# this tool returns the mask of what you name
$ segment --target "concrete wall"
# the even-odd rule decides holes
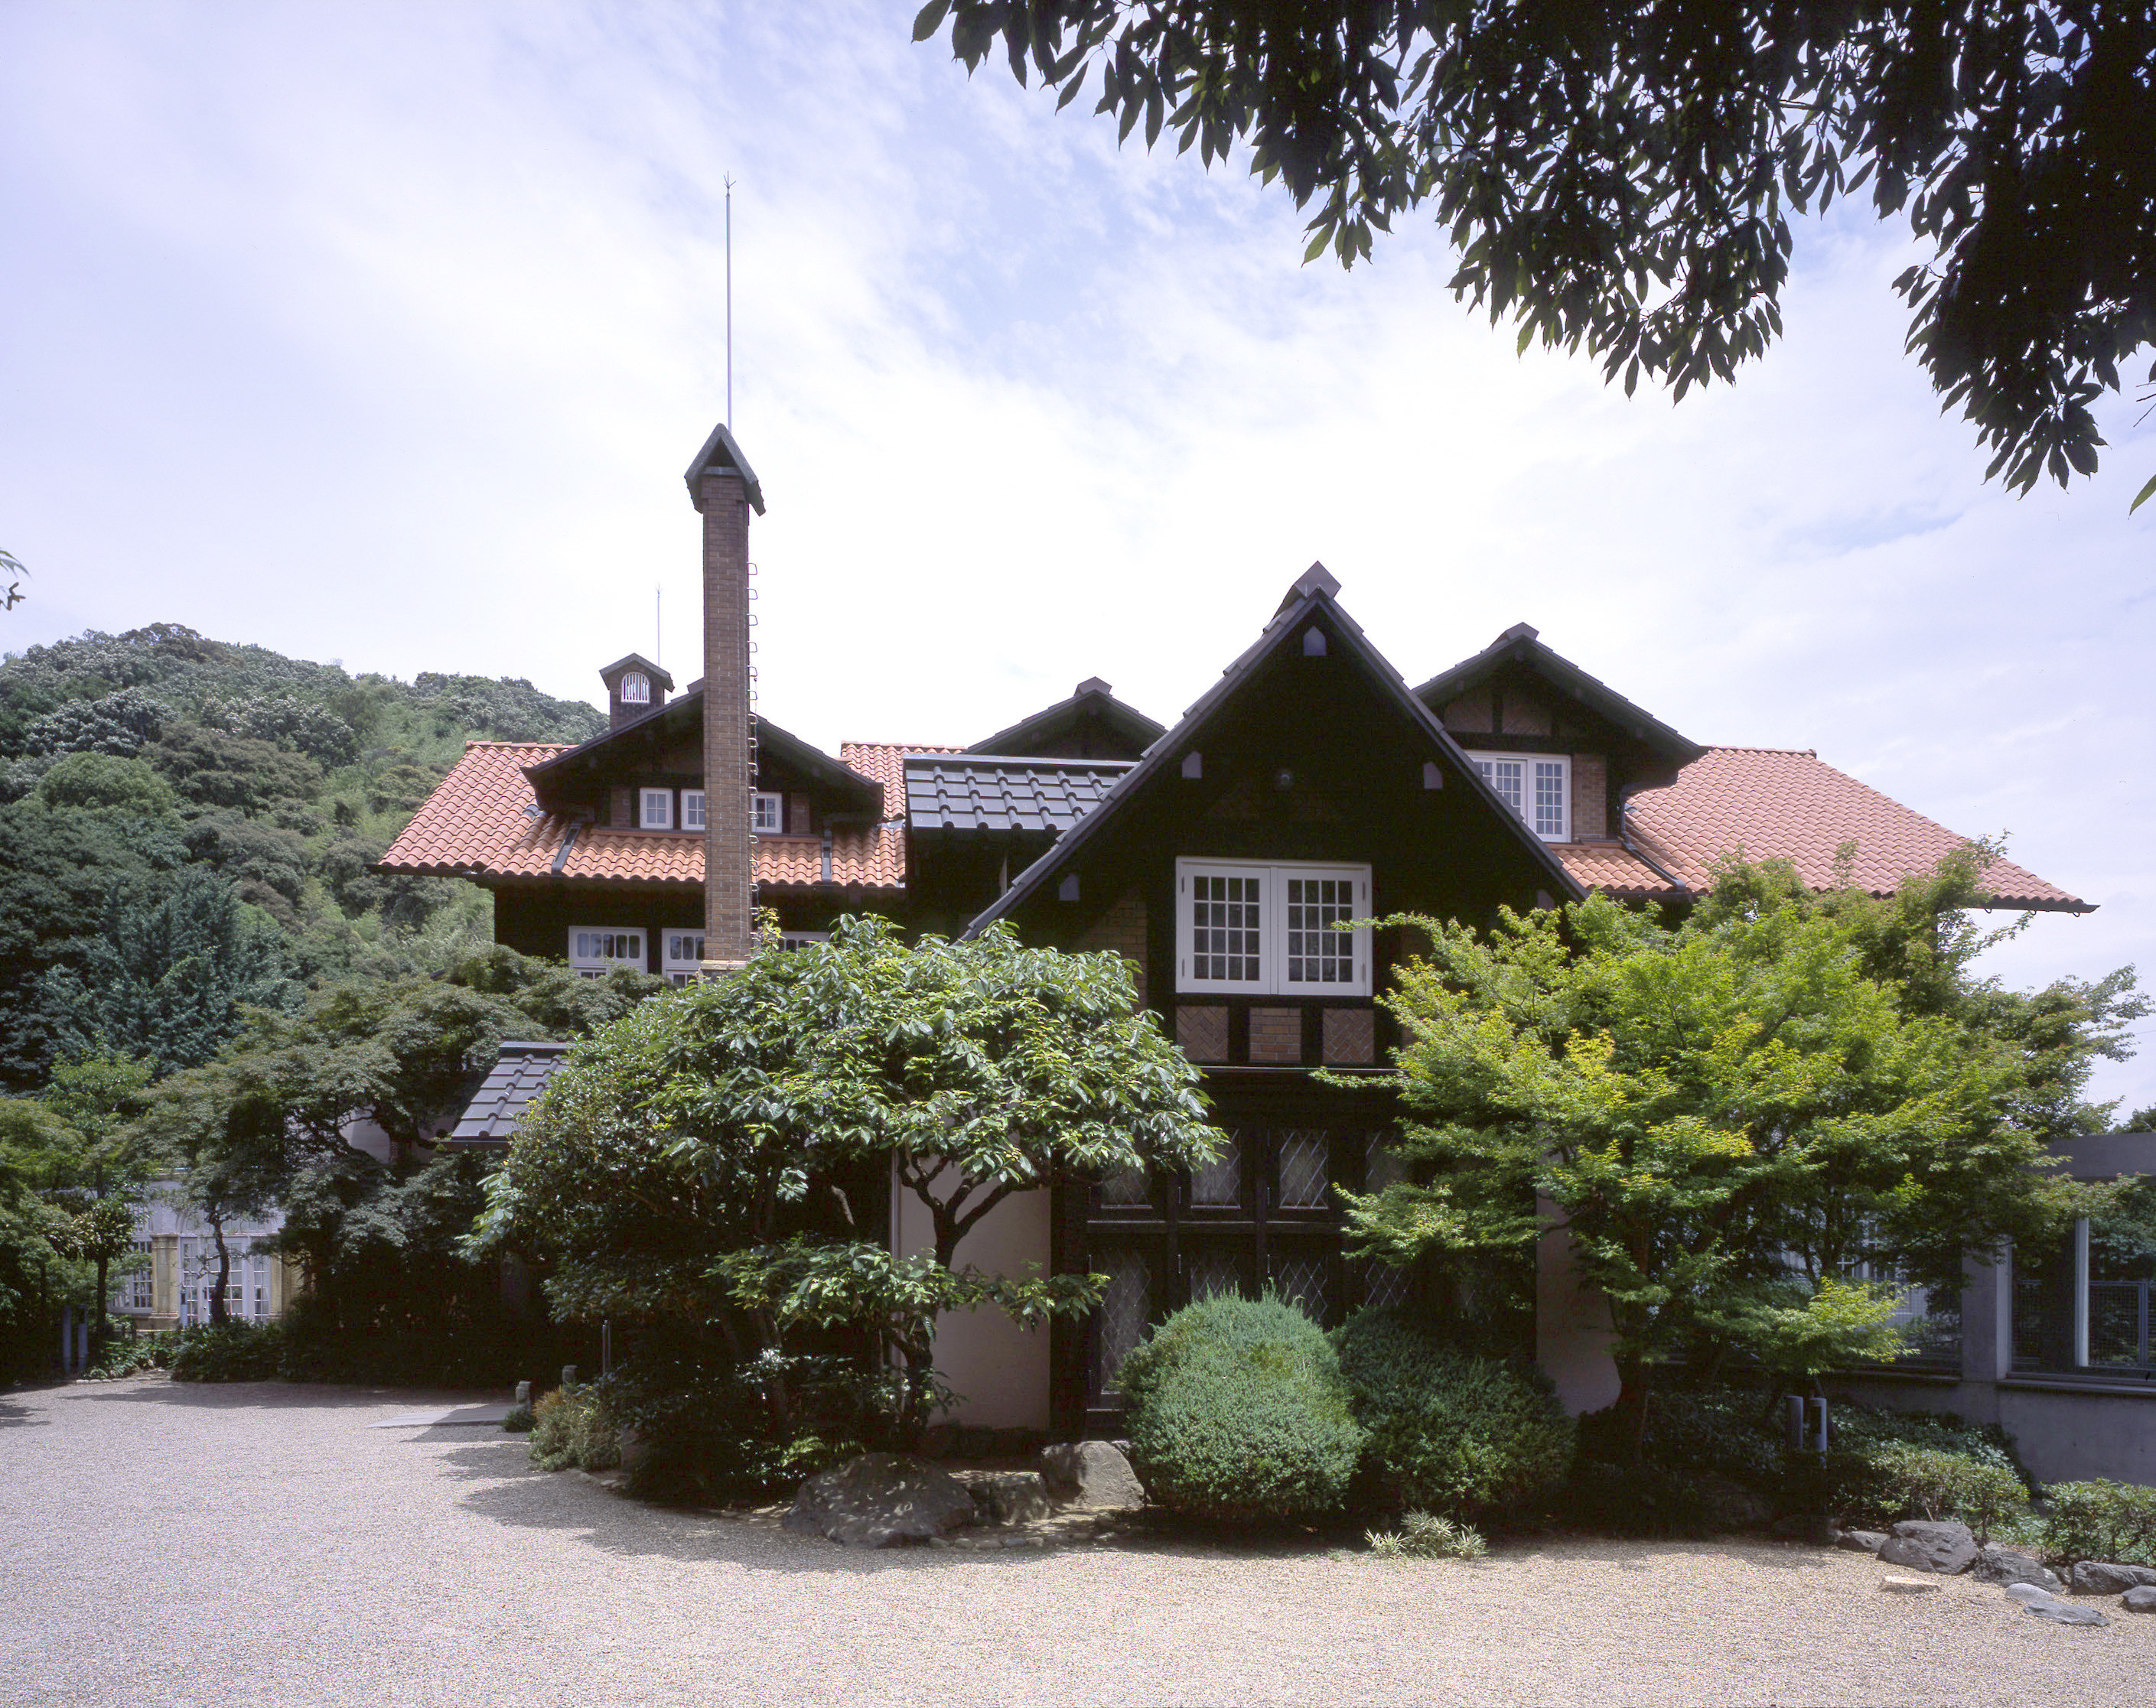
[[[1050,1346],[1047,1329],[1021,1330],[1000,1310],[987,1306],[974,1312],[946,1313],[938,1321],[935,1361],[946,1382],[963,1400],[949,1415],[949,1420],[974,1427],[1048,1428],[1050,1423]],[[1042,1191],[1008,1198],[960,1242],[956,1260],[992,1273],[1023,1276],[1030,1264],[1048,1274],[1050,1232],[1050,1193]],[[893,1182],[893,1218],[896,1249],[901,1256],[934,1250],[931,1213],[915,1194]]]
[[[1597,1290],[1583,1287],[1578,1275],[1568,1229],[1550,1225],[1557,1212],[1548,1200],[1538,1200],[1538,1213],[1545,1227],[1537,1246],[1536,1357],[1538,1367],[1550,1377],[1568,1412],[1574,1415],[1600,1410],[1614,1403],[1621,1385],[1609,1351],[1611,1331],[1608,1300]]]
[[[2156,1392],[2034,1377],[1996,1383],[1882,1375],[1830,1379],[1830,1391],[1866,1403],[1894,1409],[1951,1412],[1976,1423],[1997,1423],[2014,1436],[2022,1459],[2042,1482],[2095,1479],[2156,1485]]]

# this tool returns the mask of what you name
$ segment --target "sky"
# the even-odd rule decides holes
[[[2129,398],[2098,409],[2109,449],[2096,480],[2018,498],[1982,480],[1987,458],[1902,352],[1905,318],[1888,281],[1919,252],[1859,206],[1800,225],[1783,341],[1727,388],[1624,398],[1586,356],[1529,349],[1451,299],[1443,234],[1409,218],[1366,265],[1305,264],[1296,210],[1244,171],[1116,142],[1111,122],[909,39],[913,3],[6,3],[0,28],[0,544],[30,567],[27,603],[0,618],[0,648],[160,621],[403,679],[427,669],[526,678],[556,695],[598,700],[598,667],[634,649],[695,677],[698,526],[680,474],[726,404],[726,178],[733,190],[733,426],[769,501],[757,525],[760,710],[808,740],[974,741],[1101,675],[1121,697],[1169,723],[1248,641],[1300,572],[1322,559],[1372,639],[1415,682],[1527,620],[1559,652],[1699,741],[1805,748],[1961,833],[2009,835],[2014,858],[2100,910],[2039,920],[1985,962],[2015,986],[2156,962],[2156,715],[2145,685],[2156,632],[2156,505],[2127,510],[2156,463],[2156,429]],[[2156,1104],[2156,1021],[2141,1059],[2100,1069],[2098,1095]]]

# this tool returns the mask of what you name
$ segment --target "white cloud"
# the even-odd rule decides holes
[[[2088,920],[2047,920],[1996,959],[2017,982],[2156,958],[2147,697],[2150,522],[2125,515],[2156,446],[2120,405],[2101,479],[2020,500],[1980,483],[1984,458],[1901,353],[1900,240],[1852,211],[1801,233],[1785,342],[1731,389],[1625,400],[1585,359],[1529,351],[1452,303],[1435,233],[1405,228],[1368,268],[1301,267],[1296,213],[1240,173],[1116,144],[1108,125],[907,42],[911,6],[14,7],[0,14],[0,210],[13,239],[0,287],[0,541],[32,564],[33,603],[8,617],[7,644],[163,618],[369,669],[473,669],[587,695],[596,664],[650,640],[654,587],[666,588],[671,660],[689,659],[696,527],[677,474],[723,405],[722,172],[737,174],[737,419],[773,505],[759,530],[765,709],[814,739],[968,737],[1004,724],[1096,673],[1163,718],[1194,698],[1311,558],[1325,559],[1372,637],[1417,680],[1524,617],[1562,651],[1698,739],[1803,746],[1965,832],[2013,831],[2017,859],[2104,905]],[[2155,1061],[2107,1072],[2107,1089],[2156,1101]]]

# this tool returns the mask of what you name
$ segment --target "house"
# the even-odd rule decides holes
[[[140,1332],[162,1331],[210,1321],[218,1267],[215,1234],[197,1210],[185,1204],[177,1181],[153,1182],[138,1208],[134,1244],[136,1265],[116,1278],[108,1306],[112,1314],[130,1318]],[[281,1212],[228,1222],[223,1233],[229,1259],[225,1302],[228,1318],[260,1325],[281,1316],[302,1288],[299,1267],[282,1255],[258,1249],[284,1225]]]
[[[1231,1148],[1194,1177],[1077,1183],[1008,1202],[968,1239],[964,1259],[1106,1274],[1108,1295],[1091,1321],[1029,1335],[985,1312],[946,1326],[938,1357],[973,1423],[1077,1432],[1114,1426],[1117,1365],[1150,1321],[1198,1294],[1270,1286],[1325,1320],[1403,1289],[1403,1275],[1343,1255],[1336,1194],[1392,1177],[1394,1108],[1378,1083],[1394,1034],[1377,998],[1405,946],[1394,931],[1337,933],[1332,924],[1410,910],[1477,922],[1590,892],[1681,910],[1708,889],[1722,854],[1787,858],[1815,885],[1845,871],[1876,894],[1933,866],[1965,840],[1804,751],[1712,746],[1683,736],[1563,657],[1525,623],[1414,687],[1352,618],[1332,576],[1314,564],[1251,623],[1256,633],[1172,726],[1126,705],[1097,677],[1009,729],[940,745],[850,741],[833,757],[755,715],[747,698],[747,529],[762,490],[723,426],[700,449],[686,481],[704,520],[705,676],[677,694],[667,673],[634,654],[605,666],[609,729],[578,747],[473,743],[382,859],[385,871],[465,877],[494,891],[499,940],[597,975],[624,963],[681,981],[720,971],[751,954],[750,908],[773,907],[788,938],[813,940],[844,912],[872,910],[916,931],[966,935],[1006,921],[1028,941],[1127,956],[1147,1004],[1203,1074]],[[1563,1234],[1549,1235],[1538,1264],[1537,1353],[1576,1410],[1613,1398],[1615,1379],[1591,1309],[1568,1280]],[[557,1054],[512,1044],[454,1141],[500,1144]],[[2084,912],[2089,904],[2004,861],[1989,869],[1994,906]],[[926,1243],[918,1207],[894,1197],[887,1227],[901,1250]],[[1319,1085],[1320,1067],[1367,1088]]]

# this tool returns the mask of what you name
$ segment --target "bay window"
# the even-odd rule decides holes
[[[1185,859],[1177,860],[1178,988],[1184,992],[1363,996],[1371,991],[1371,948],[1368,934],[1339,930],[1341,924],[1369,918],[1370,877],[1368,866]]]

